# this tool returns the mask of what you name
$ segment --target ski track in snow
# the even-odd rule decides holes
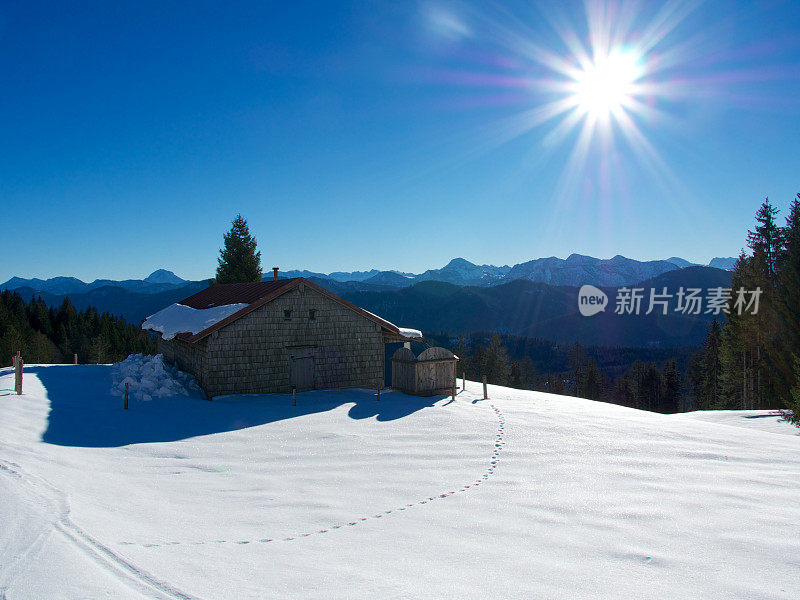
[[[489,465],[479,477],[457,489],[451,490],[407,504],[370,515],[358,517],[346,522],[334,524],[327,528],[301,533],[286,537],[263,537],[258,539],[242,540],[227,540],[193,541],[189,542],[181,541],[172,541],[157,543],[141,543],[124,541],[118,543],[122,546],[137,546],[147,548],[155,548],[182,545],[231,544],[245,545],[253,543],[264,544],[275,542],[289,542],[333,532],[339,529],[356,526],[365,522],[383,518],[389,515],[399,513],[462,493],[479,486],[490,478],[494,473],[499,463],[501,451],[504,445],[505,421],[503,413],[494,405],[490,403],[490,407],[494,412],[498,422],[497,431],[494,440],[494,448],[489,460]]]
[[[52,529],[41,532],[27,548],[16,557],[14,564],[9,566],[10,580],[27,564],[34,560],[49,536],[56,530],[61,533],[91,560],[122,581],[148,597],[171,600],[201,600],[197,597],[183,592],[165,581],[159,579],[120,556],[75,524],[70,518],[70,508],[64,493],[41,477],[31,475],[23,472],[20,466],[12,462],[0,460],[0,473],[21,483],[31,495],[43,503],[51,506],[55,515]],[[9,588],[5,584],[0,590],[0,600],[5,599],[5,590]]]

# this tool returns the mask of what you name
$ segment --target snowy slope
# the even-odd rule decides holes
[[[766,432],[785,435],[800,436],[800,430],[783,418],[779,411],[769,410],[750,410],[746,411],[726,410],[718,411],[697,411],[672,415],[676,419],[692,419],[721,424],[748,428]]]
[[[185,396],[131,402],[130,411],[121,410],[121,398],[110,395],[111,366],[33,366],[25,376],[26,395],[16,397],[8,369],[0,372],[0,597],[17,598],[635,598],[795,598],[800,596],[800,503],[800,437],[644,412],[585,400],[489,386],[490,400],[479,400],[479,384],[469,382],[458,398],[417,398],[386,392],[377,403],[373,391],[348,390],[299,394],[296,408],[287,396],[229,397],[211,402]]]

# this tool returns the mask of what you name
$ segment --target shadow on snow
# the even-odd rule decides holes
[[[123,398],[110,395],[111,381],[111,367],[102,365],[32,367],[25,372],[35,374],[49,393],[50,409],[47,426],[41,440],[54,445],[88,447],[116,447],[130,444],[173,441],[215,433],[233,431],[309,414],[325,412],[352,403],[347,415],[354,419],[375,418],[379,421],[389,421],[405,417],[415,412],[432,406],[447,396],[415,397],[392,391],[383,391],[378,402],[374,391],[361,389],[319,390],[297,394],[297,406],[292,406],[291,394],[235,395],[217,397],[211,402],[196,397],[174,396],[154,399],[148,402],[130,399],[128,411],[123,410]]]

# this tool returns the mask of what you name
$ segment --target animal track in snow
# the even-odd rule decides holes
[[[214,540],[210,542],[197,541],[191,542],[178,542],[174,541],[145,544],[127,541],[119,542],[120,545],[136,545],[148,548],[161,547],[183,544],[188,545],[202,545],[206,543],[213,543],[217,544],[232,543],[238,545],[253,543],[267,544],[276,541],[287,542],[316,535],[325,534],[344,527],[352,527],[367,521],[381,518],[395,512],[405,511],[411,508],[431,503],[471,489],[480,485],[488,480],[494,473],[499,463],[501,450],[505,444],[504,437],[505,418],[503,414],[495,405],[489,405],[494,412],[498,421],[498,427],[494,438],[493,451],[489,459],[487,468],[477,479],[464,485],[460,488],[441,493],[415,502],[391,509],[365,517],[360,517],[344,523],[335,524],[326,528],[282,538],[264,538],[252,540],[241,540],[230,542],[223,540]]]

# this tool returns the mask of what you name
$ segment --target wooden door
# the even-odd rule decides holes
[[[297,391],[302,391],[314,389],[314,360],[313,356],[292,356],[291,361],[290,384],[295,387]]]

